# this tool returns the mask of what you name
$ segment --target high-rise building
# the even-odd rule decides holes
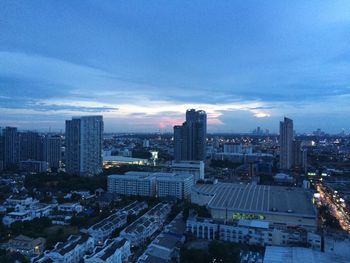
[[[56,169],[60,168],[60,163],[62,158],[61,149],[62,140],[61,136],[47,136],[44,138],[43,149],[43,160],[47,162],[48,162],[50,168],[52,168]]]
[[[180,126],[174,126],[174,158],[176,161],[185,160],[205,160],[206,156],[206,148],[207,126],[207,116],[205,112],[206,111],[191,109],[186,111],[186,121]]]
[[[243,151],[243,147],[241,143],[225,143],[224,146],[224,153],[242,153]]]
[[[20,142],[20,161],[24,161],[31,160],[41,161],[43,160],[42,147],[42,138],[37,132],[27,131],[26,132],[22,132],[19,134]]]
[[[293,140],[294,136],[293,125],[293,120],[290,119],[285,117],[284,119],[285,120],[280,122],[280,140],[279,138],[280,146],[280,169],[289,169],[292,167],[293,163]]]
[[[171,171],[178,174],[191,174],[193,175],[194,183],[195,183],[199,180],[203,180],[204,178],[204,174],[205,166],[203,161],[173,161],[171,165]]]
[[[168,197],[176,198],[181,199],[185,199],[190,197],[191,188],[194,183],[193,174],[163,173],[137,172],[131,171],[126,173],[123,175],[117,175],[117,174],[108,176],[107,183],[107,188],[109,192],[124,195],[145,196]]]
[[[294,140],[293,143],[293,167],[296,169],[302,170],[306,168],[307,166],[307,149],[304,149],[300,140]]]
[[[71,120],[67,120],[66,123],[65,145],[66,147],[65,151],[66,171],[67,173],[84,175],[94,175],[102,172],[102,151],[103,129],[103,116],[84,116],[82,117],[75,117]]]
[[[3,131],[3,150],[4,168],[7,169],[18,167],[20,158],[19,136],[19,134],[16,127],[6,127]]]
[[[0,126],[0,171],[3,171],[4,167],[4,140],[2,128]]]

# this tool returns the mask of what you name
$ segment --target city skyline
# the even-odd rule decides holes
[[[268,129],[273,133],[278,133],[278,122],[285,116],[293,118],[296,132],[310,132],[319,128],[330,133],[339,133],[343,128],[348,132],[350,128],[349,106],[350,54],[348,45],[350,20],[350,3],[346,1],[321,2],[317,1],[285,3],[273,0],[261,6],[253,1],[243,3],[198,1],[161,4],[156,1],[119,3],[109,2],[100,3],[84,2],[41,2],[1,1],[0,6],[1,25],[0,40],[0,126],[14,126],[21,130],[55,131],[64,130],[64,121],[72,116],[92,115],[104,115],[106,132],[155,132],[159,130],[171,132],[174,125],[181,125],[186,110],[192,108],[206,110],[208,117],[208,132],[249,132],[258,126]]]

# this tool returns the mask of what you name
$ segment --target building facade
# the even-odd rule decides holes
[[[88,229],[88,233],[93,237],[96,245],[101,245],[106,239],[110,237],[117,228],[124,227],[127,223],[127,216],[130,215],[136,216],[140,214],[143,210],[148,208],[147,202],[136,202],[136,201],[121,209],[113,214],[97,223],[92,226]]]
[[[155,178],[152,173],[142,172],[128,172],[124,175],[112,175],[108,176],[107,183],[107,188],[109,192],[128,196],[133,195],[138,196],[136,195],[143,196],[155,196],[156,190],[156,185]]]
[[[20,155],[20,147],[19,134],[16,127],[6,127],[3,131],[3,149],[4,169],[10,169],[18,166],[19,165]]]
[[[97,246],[94,250],[92,254],[84,257],[84,262],[87,263],[120,263],[127,262],[130,255],[131,255],[130,248],[130,243],[128,240],[121,238],[115,238],[117,239],[110,240],[110,239],[105,241],[103,245],[104,246]]]
[[[48,162],[50,168],[52,169],[52,168],[56,169],[60,168],[61,161],[62,157],[61,148],[62,144],[62,140],[61,136],[47,136],[44,138],[43,149],[43,160],[47,162]]]
[[[103,116],[84,116],[82,117],[74,118],[66,121],[66,136],[65,140],[66,146],[65,156],[66,164],[66,171],[71,174],[76,174],[88,176],[98,174],[102,172],[102,152],[103,130]]]
[[[170,174],[166,173],[164,174],[158,174],[156,177],[156,185],[157,197],[170,197],[180,199],[189,199],[190,197],[191,192],[191,188],[193,184],[193,175],[189,174]]]
[[[216,221],[208,218],[202,218],[192,217],[187,220],[186,229],[190,233],[198,238],[209,240],[218,240],[236,243],[252,245],[265,246],[277,245],[282,246],[305,246],[320,250],[321,248],[321,236],[302,228],[295,227],[286,229],[281,229],[271,226],[269,222],[257,220],[240,220],[231,224]]]
[[[130,241],[131,245],[135,246],[139,246],[143,244],[158,230],[162,227],[167,217],[171,210],[171,205],[166,203],[159,203],[141,217],[139,218],[124,229],[120,232],[120,237],[124,238]]]
[[[128,172],[123,175],[112,175],[108,176],[107,183],[107,188],[110,193],[113,193],[130,196],[144,196],[167,197],[181,199],[185,199],[190,197],[191,189],[193,185],[193,174],[160,173],[137,172]]]
[[[43,159],[42,137],[38,134],[40,133],[29,131],[25,131],[27,132],[22,132],[19,134],[20,142],[20,161],[25,161],[29,160],[42,161]]]
[[[71,235],[66,242],[59,242],[55,245],[53,249],[45,252],[43,256],[39,258],[34,260],[33,262],[40,263],[48,262],[63,263],[77,263],[83,260],[85,254],[93,252],[94,246],[94,241],[92,237],[86,234],[81,234],[77,235]]]
[[[49,164],[47,162],[43,161],[40,161],[28,160],[26,161],[20,161],[20,163],[19,167],[21,171],[34,172],[36,173],[47,172],[49,168]]]
[[[205,112],[206,111],[191,109],[186,111],[186,121],[180,126],[174,126],[174,158],[176,161],[185,160],[205,160],[206,156],[206,148],[207,126],[207,116]]]
[[[8,241],[3,247],[4,248],[8,251],[13,252],[18,252],[26,256],[31,257],[40,255],[44,250],[46,241],[45,239],[40,237],[38,238],[31,238],[23,235],[19,235],[19,236],[13,238]]]
[[[203,161],[173,161],[171,165],[171,171],[175,173],[182,174],[192,174],[194,177],[194,183],[195,183],[199,180],[203,180],[204,176],[205,166]]]
[[[293,124],[293,120],[290,119],[285,117],[284,119],[285,120],[280,122],[280,136],[279,140],[280,144],[280,169],[287,170],[292,168],[293,162],[293,143],[294,135]]]

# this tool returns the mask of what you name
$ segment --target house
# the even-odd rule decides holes
[[[141,245],[158,230],[161,228],[165,220],[171,209],[171,205],[166,203],[159,203],[145,214],[121,231],[120,236],[121,237],[125,238],[130,241],[131,245],[135,246],[139,246]]]
[[[66,242],[58,242],[52,250],[45,252],[44,256],[40,258],[34,260],[33,262],[40,263],[49,262],[51,261],[57,263],[76,263],[81,262],[83,258],[86,253],[92,253],[94,246],[94,241],[92,237],[86,234],[80,234],[78,235],[71,235]]]
[[[46,241],[45,239],[40,237],[35,239],[22,235],[20,235],[10,240],[5,244],[2,247],[7,250],[11,252],[17,252],[30,257],[40,255],[44,250]]]
[[[57,208],[59,212],[62,212],[70,214],[79,213],[83,211],[83,206],[78,203],[64,203],[66,204],[62,204],[58,205],[58,208]]]
[[[127,240],[123,238],[117,238],[112,240],[110,239],[106,240],[102,246],[97,246],[94,250],[92,254],[84,257],[84,262],[87,263],[119,263],[126,262],[131,254],[130,249],[130,242]]]

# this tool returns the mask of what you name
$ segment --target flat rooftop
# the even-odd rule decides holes
[[[340,263],[344,263],[349,262],[349,258],[340,256],[330,253],[324,253],[307,248],[295,247],[287,247],[267,246],[266,249],[264,259],[264,263],[278,263],[282,262],[287,263],[298,263],[302,262],[315,263],[333,263],[335,262]]]
[[[312,203],[311,198],[307,191],[301,188],[296,188],[276,186],[227,183],[218,183],[214,184],[196,184],[192,189],[193,192],[201,193],[212,197],[208,204],[209,209],[227,209],[239,212],[268,213],[287,213],[291,215],[298,215],[314,217],[316,216],[316,211]]]
[[[190,168],[197,168],[197,170],[200,166],[204,166],[204,162],[203,161],[199,161],[194,160],[190,161],[172,161],[172,167],[175,168],[185,168],[183,167]]]
[[[109,175],[108,178],[118,179],[122,179],[124,180],[128,179],[129,180],[148,180],[154,177],[152,173],[144,172],[128,172],[123,175],[124,174],[117,174]]]
[[[259,228],[268,229],[269,227],[269,222],[260,220],[246,220],[242,219],[238,221],[238,225],[241,226],[251,227],[255,228]]]
[[[193,178],[193,175],[191,174],[186,174],[168,173],[154,173],[154,176],[156,176],[158,181],[179,181],[191,178]]]
[[[106,162],[145,162],[149,161],[147,159],[137,158],[121,156],[116,156],[107,155],[103,156],[103,161]]]
[[[109,176],[109,178],[120,179],[129,179],[134,180],[139,179],[137,180],[147,179],[145,180],[156,178],[160,181],[177,181],[187,179],[193,177],[193,175],[191,174],[185,174],[181,173],[181,174],[176,173],[154,172],[156,173],[149,172],[145,172],[131,171],[124,174],[125,175],[114,174]]]

